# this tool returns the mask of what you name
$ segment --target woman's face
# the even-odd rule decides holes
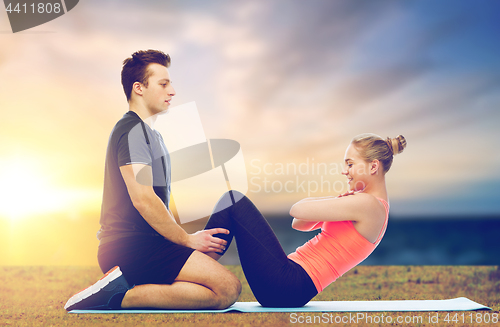
[[[344,159],[345,165],[342,174],[346,176],[348,180],[349,189],[352,191],[360,191],[364,189],[366,185],[367,179],[370,175],[370,170],[369,163],[362,159],[356,147],[351,144],[347,148]]]

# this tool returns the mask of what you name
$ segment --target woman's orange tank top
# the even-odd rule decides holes
[[[374,250],[378,245],[385,232],[387,226],[389,209],[389,204],[381,198],[377,198],[384,205],[386,212],[385,222],[377,239],[374,243],[370,242],[357,231],[351,221],[340,221],[322,222],[322,232],[317,235],[302,246],[296,249],[296,252],[289,254],[288,258],[299,264],[308,274],[311,278],[319,293],[331,283],[355,266],[367,258]]]

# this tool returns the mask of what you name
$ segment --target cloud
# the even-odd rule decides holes
[[[170,69],[177,92],[174,105],[196,100],[207,137],[230,138],[239,142],[248,161],[255,158],[272,163],[301,162],[308,158],[323,162],[341,162],[347,144],[354,135],[364,132],[374,132],[386,136],[406,135],[410,146],[393,167],[394,189],[403,189],[401,197],[421,196],[429,188],[438,190],[450,180],[467,181],[460,173],[474,166],[473,153],[488,154],[499,134],[492,121],[498,121],[499,85],[499,47],[494,45],[491,24],[483,22],[484,11],[460,6],[439,5],[435,11],[430,11],[428,3],[295,1],[242,1],[220,2],[190,1],[176,2],[150,1],[147,6],[133,1],[105,1],[98,3],[83,3],[69,14],[44,26],[58,32],[49,34],[2,35],[4,47],[0,48],[0,71],[2,75],[0,96],[3,118],[0,136],[5,143],[41,148],[57,162],[70,162],[74,169],[69,174],[92,167],[88,174],[100,179],[107,137],[113,125],[127,109],[119,79],[122,60],[138,49],[157,48],[172,54],[173,63]],[[475,178],[484,178],[485,174],[497,175],[494,164],[484,163],[484,174],[474,173]],[[283,203],[300,195],[279,194],[276,201]],[[256,194],[264,203],[270,194]],[[441,142],[449,144],[444,151]]]

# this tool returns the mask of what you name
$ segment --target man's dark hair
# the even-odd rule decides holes
[[[152,72],[147,69],[149,64],[156,63],[168,67],[170,66],[170,59],[169,55],[157,50],[149,50],[145,51],[141,50],[133,53],[131,58],[124,59],[121,75],[122,85],[128,101],[130,101],[132,89],[132,87],[135,82],[139,82],[147,87],[148,87],[148,78],[151,76]]]

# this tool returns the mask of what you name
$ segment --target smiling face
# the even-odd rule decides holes
[[[167,67],[154,63],[148,66],[148,72],[152,74],[149,77],[147,86],[141,84],[142,88],[142,95],[144,103],[148,110],[151,116],[168,110],[172,97],[176,94],[174,89],[172,86],[169,73]]]
[[[366,162],[360,155],[356,147],[350,144],[347,149],[344,157],[345,165],[342,174],[348,178],[348,183],[350,191],[359,191],[363,190],[366,186],[369,180],[370,175],[370,163]]]

